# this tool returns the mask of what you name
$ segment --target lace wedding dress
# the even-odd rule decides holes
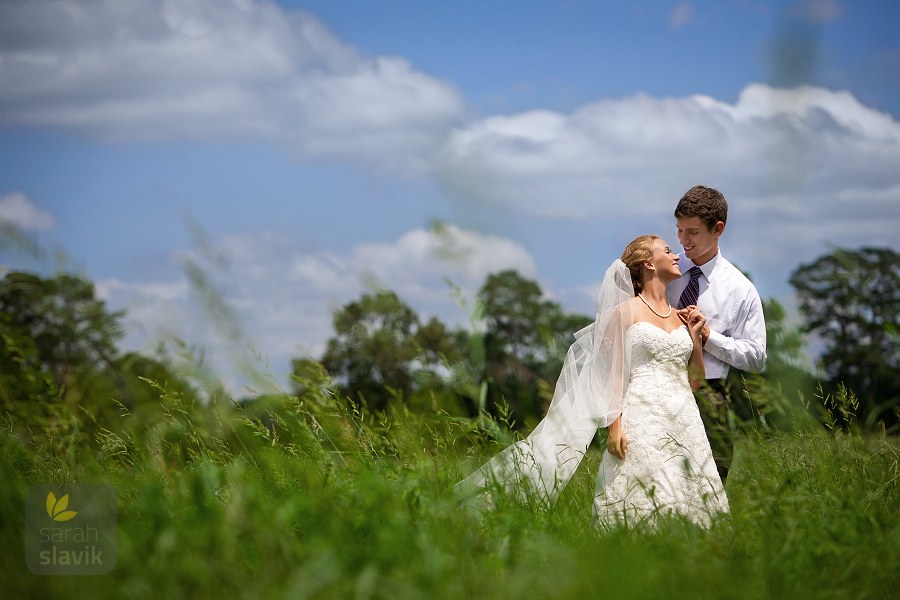
[[[709,525],[714,514],[728,511],[728,504],[688,379],[687,366],[693,343],[684,325],[669,333],[648,322],[634,323],[629,301],[635,296],[628,268],[618,259],[606,271],[597,302],[597,317],[593,323],[574,334],[575,340],[568,350],[547,414],[527,438],[510,445],[456,485],[454,490],[466,500],[477,500],[485,509],[493,505],[490,490],[502,489],[527,502],[535,500],[551,507],[576,471],[598,429],[607,427],[620,415],[629,447],[624,461],[603,453],[592,510],[598,524],[640,525],[672,512],[684,516],[701,525]]]
[[[597,524],[618,524],[635,525],[654,521],[658,516],[673,513],[682,515],[701,525],[709,525],[712,515],[729,510],[727,498],[715,465],[696,402],[688,381],[686,365],[692,350],[692,341],[685,326],[669,332],[647,322],[638,322],[628,328],[625,338],[631,349],[630,383],[622,405],[622,425],[628,444],[625,460],[620,460],[605,452],[602,458],[593,509]]]

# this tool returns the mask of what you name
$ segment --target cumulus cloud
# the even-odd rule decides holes
[[[45,231],[54,227],[55,221],[52,215],[39,208],[26,198],[23,194],[16,192],[0,198],[0,223],[8,223],[24,231]]]
[[[540,111],[485,118],[451,134],[438,167],[447,185],[483,199],[537,215],[571,217],[633,213],[641,207],[649,213],[669,204],[673,194],[697,176],[730,184],[729,188],[759,196],[760,192],[834,193],[847,188],[886,190],[900,182],[900,124],[890,116],[861,105],[851,94],[816,88],[775,89],[758,83],[745,88],[734,105],[703,96],[658,99],[642,95],[593,103],[568,114]]]
[[[450,225],[440,225],[427,229],[413,229],[391,243],[362,243],[343,253],[312,251],[301,247],[289,236],[270,233],[230,235],[204,249],[179,252],[177,258],[201,267],[212,286],[232,310],[242,329],[242,340],[270,359],[273,369],[282,376],[289,367],[289,358],[306,355],[320,356],[331,333],[331,312],[373,287],[393,290],[424,318],[434,315],[451,324],[463,324],[469,316],[457,305],[446,279],[461,287],[465,295],[470,298],[490,273],[512,268],[533,278],[538,271],[534,260],[521,245],[504,238],[463,229]],[[112,278],[97,283],[98,296],[106,300],[113,309],[126,308],[129,333],[125,347],[140,347],[163,335],[176,335],[211,348],[220,369],[228,370],[222,356],[239,349],[204,314],[196,289],[182,277],[170,281],[131,283]]]
[[[392,57],[365,58],[333,36],[326,27],[310,15],[297,11],[287,12],[269,0],[165,0],[159,3],[139,0],[103,0],[87,3],[11,1],[0,3],[0,124],[56,126],[111,140],[215,139],[252,136],[277,142],[299,158],[337,158],[401,170],[420,168],[422,160],[462,111],[462,99],[452,86],[415,70],[407,61]]]
[[[734,104],[699,95],[680,98],[655,98],[644,95],[592,103],[567,114],[543,111],[489,117],[452,132],[436,166],[441,179],[455,193],[539,217],[652,219],[671,214],[676,201],[685,190],[699,182],[722,190],[739,216],[738,228],[746,235],[730,240],[756,252],[805,256],[822,251],[824,244],[894,243],[900,226],[900,124],[891,116],[862,105],[851,93],[811,87],[779,89],[757,84],[747,86]],[[773,255],[762,267],[779,259]]]

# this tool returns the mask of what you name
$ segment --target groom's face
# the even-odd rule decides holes
[[[697,217],[676,218],[678,239],[684,250],[685,256],[698,265],[704,264],[714,257],[718,251],[718,239],[724,229],[724,223],[718,222],[711,230]]]

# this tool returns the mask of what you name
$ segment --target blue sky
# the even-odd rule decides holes
[[[206,265],[247,328],[246,342],[265,356],[282,382],[291,356],[319,355],[330,332],[330,312],[375,285],[394,289],[424,316],[435,314],[454,324],[467,319],[448,293],[446,275],[472,293],[491,271],[516,267],[569,309],[590,314],[601,273],[634,235],[655,231],[677,246],[671,209],[685,190],[698,182],[721,188],[731,205],[722,252],[752,275],[763,295],[792,303],[787,279],[793,269],[836,246],[885,245],[897,249],[900,212],[900,5],[891,1],[850,3],[837,0],[698,2],[259,2],[248,0],[25,2],[0,3],[0,217],[33,234],[43,245],[64,248],[73,268],[91,278],[111,307],[128,309],[126,347],[145,348],[173,334],[206,346],[226,381],[237,387],[236,354],[204,317],[181,267],[186,258]],[[22,252],[5,251],[0,258],[6,268],[51,269]],[[441,235],[428,228],[434,220],[448,225]],[[191,224],[203,231],[207,245],[199,243]]]

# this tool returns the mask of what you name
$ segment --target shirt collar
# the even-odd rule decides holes
[[[692,260],[688,258],[682,253],[680,263],[682,273],[687,274],[690,269],[695,266],[698,266],[705,277],[709,281],[721,255],[721,251],[718,251],[714,257],[702,265],[695,265]]]

